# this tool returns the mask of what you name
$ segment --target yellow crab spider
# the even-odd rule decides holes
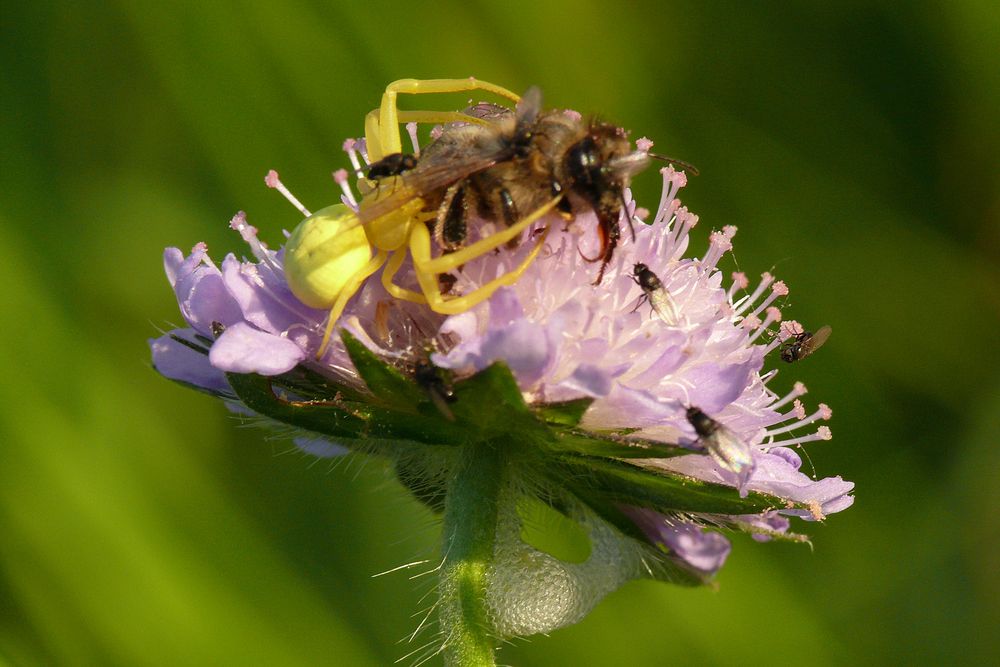
[[[514,284],[538,256],[547,235],[547,229],[517,267],[467,294],[449,298],[440,292],[438,277],[509,242],[552,210],[562,197],[557,196],[513,225],[449,254],[432,258],[431,237],[425,223],[436,215],[424,210],[425,202],[418,195],[398,207],[361,225],[356,213],[343,204],[327,207],[306,218],[290,236],[285,248],[284,269],[290,289],[299,300],[310,307],[330,309],[326,329],[317,353],[317,359],[325,352],[335,325],[347,303],[366,279],[385,265],[381,280],[388,292],[396,298],[423,304],[442,314],[460,313],[486,300],[501,286]],[[402,123],[486,122],[461,113],[430,111],[405,111],[397,109],[397,95],[402,94],[428,94],[483,90],[518,102],[520,97],[503,88],[471,77],[467,79],[399,80],[387,85],[380,107],[366,115],[366,140],[369,160],[373,162],[403,149],[399,128]],[[397,286],[391,281],[405,259],[407,251],[412,259],[420,293]],[[363,198],[361,208],[368,202]]]

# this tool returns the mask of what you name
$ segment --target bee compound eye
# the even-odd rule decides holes
[[[573,145],[567,153],[567,167],[570,174],[576,183],[587,189],[595,187],[600,181],[602,172],[595,149],[594,139],[588,136]]]

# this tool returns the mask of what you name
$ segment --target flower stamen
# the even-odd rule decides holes
[[[767,309],[765,319],[749,338],[749,342],[752,343],[765,332],[772,323],[781,321],[781,312],[779,308],[775,307],[771,307]]]
[[[761,276],[761,281],[753,293],[742,298],[733,304],[735,314],[739,315],[753,305],[761,296],[770,284],[774,281],[774,277],[768,272],[764,272]]]
[[[277,172],[273,169],[268,171],[265,177],[265,182],[268,187],[277,190],[294,206],[306,217],[310,217],[311,213],[284,185],[281,181]]]
[[[795,382],[793,388],[789,393],[779,400],[771,405],[771,409],[776,409],[781,407],[801,396],[809,392],[805,384],[801,382]]]
[[[358,140],[351,138],[345,140],[342,146],[343,150],[347,153],[350,162],[354,172],[360,177],[364,176],[362,166],[358,158],[357,146]]]
[[[832,412],[828,406],[824,404],[820,404],[819,409],[815,412],[807,417],[800,417],[799,421],[792,423],[780,428],[768,430],[763,433],[764,437],[769,437],[793,431],[819,420],[828,420],[832,417]],[[801,403],[796,400],[796,408],[801,408]],[[805,409],[802,409],[803,414]]]
[[[417,131],[417,122],[408,122],[405,127],[413,147],[413,155],[418,158],[420,154],[420,149]]]
[[[358,212],[358,203],[349,184],[349,173],[344,169],[340,169],[332,173],[333,180],[340,186],[342,193],[342,202],[353,210]]]

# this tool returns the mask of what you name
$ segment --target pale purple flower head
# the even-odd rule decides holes
[[[420,306],[391,299],[374,275],[350,301],[339,323],[383,360],[405,360],[430,341],[436,345],[431,361],[462,379],[502,361],[509,367],[527,404],[541,406],[584,398],[592,399],[578,426],[588,432],[612,434],[622,442],[662,442],[687,447],[690,455],[629,460],[641,468],[731,486],[744,496],[753,492],[767,493],[788,503],[761,514],[667,513],[626,504],[619,508],[647,538],[679,565],[709,576],[721,567],[731,547],[719,530],[741,529],[762,540],[787,534],[789,515],[815,521],[851,506],[853,484],[836,477],[815,480],[800,471],[801,460],[794,449],[807,442],[830,439],[829,408],[822,404],[810,412],[799,399],[807,392],[799,382],[787,393],[776,392],[775,350],[793,329],[781,329],[780,300],[789,289],[766,272],[753,282],[739,272],[726,279],[716,265],[732,246],[735,226],[711,233],[707,250],[688,258],[689,232],[699,220],[676,199],[686,175],[669,167],[662,170],[663,192],[654,214],[638,208],[627,192],[622,237],[600,285],[594,285],[598,265],[587,259],[599,255],[596,216],[582,213],[572,222],[544,220],[537,227],[550,226],[544,250],[516,284],[497,290],[490,299],[465,312],[444,318]],[[249,245],[254,260],[240,260],[230,254],[217,266],[200,243],[186,256],[174,247],[165,252],[165,269],[188,326],[151,341],[154,365],[163,375],[234,400],[225,372],[278,376],[299,366],[360,387],[350,356],[337,338],[320,359],[315,358],[327,313],[304,305],[291,293],[283,276],[282,251],[268,250],[240,212],[231,223]],[[515,267],[532,243],[525,241],[520,250],[491,253],[453,273],[455,294],[465,293]],[[338,444],[314,435],[298,440],[301,448],[320,457],[342,453]],[[345,172],[335,173],[345,205],[357,206]],[[362,141],[344,144],[357,170],[364,158]],[[306,216],[310,213],[286,191],[272,171],[267,184],[283,191]],[[417,286],[406,264],[396,279],[404,286]],[[694,408],[707,418],[699,424],[690,417]],[[478,232],[485,236],[493,228],[483,220]],[[657,277],[660,287],[649,289],[649,274]]]

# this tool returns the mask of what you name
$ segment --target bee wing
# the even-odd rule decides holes
[[[540,89],[536,86],[532,86],[525,93],[516,106],[516,122],[519,127],[526,127],[533,124],[536,120],[541,110],[541,106],[542,98]]]
[[[387,214],[424,195],[446,187],[471,175],[485,170],[497,163],[501,158],[500,152],[480,153],[470,151],[463,154],[450,150],[428,156],[425,162],[418,162],[417,167],[398,177],[391,186],[392,190],[388,194],[365,197],[357,216],[363,224]]]
[[[832,328],[828,325],[825,325],[813,333],[806,346],[808,349],[808,353],[811,354],[821,347],[829,338],[832,332]]]

